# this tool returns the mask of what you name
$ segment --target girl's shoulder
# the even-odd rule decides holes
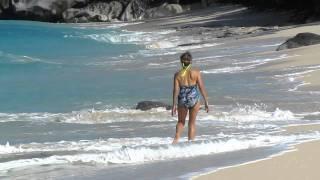
[[[192,67],[191,71],[196,73],[200,73],[200,69],[197,67]]]

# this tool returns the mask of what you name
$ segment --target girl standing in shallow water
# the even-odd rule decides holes
[[[185,124],[185,120],[188,112],[189,112],[188,131],[188,140],[194,140],[195,136],[195,122],[197,114],[200,108],[200,98],[199,89],[204,99],[205,103],[205,109],[208,114],[209,110],[207,95],[201,75],[199,69],[191,68],[192,60],[192,55],[188,52],[184,52],[180,57],[180,61],[182,65],[182,69],[180,71],[176,72],[174,76],[173,97],[172,116],[174,116],[178,110],[178,121],[176,127],[176,133],[174,138],[173,143],[177,143],[183,130]]]

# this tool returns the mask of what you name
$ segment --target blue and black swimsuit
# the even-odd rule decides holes
[[[178,97],[178,106],[183,106],[187,108],[191,108],[199,101],[200,97],[199,92],[196,84],[191,86],[180,86],[180,91]]]

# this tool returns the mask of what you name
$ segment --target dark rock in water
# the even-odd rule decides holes
[[[136,107],[136,109],[139,109],[144,111],[149,110],[153,108],[164,107],[168,110],[171,109],[172,106],[166,104],[161,102],[151,101],[142,101],[138,103]]]
[[[296,48],[300,47],[305,46],[311,45],[318,44],[320,43],[320,35],[312,33],[299,33],[294,37],[290,39],[289,39],[284,43],[280,45],[277,49],[277,51],[282,50]]]

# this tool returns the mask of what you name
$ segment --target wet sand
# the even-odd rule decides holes
[[[288,179],[293,180],[313,180],[320,179],[319,167],[320,157],[319,151],[320,147],[320,141],[317,140],[296,145],[293,149],[288,152],[281,155],[277,155],[273,157],[259,161],[251,163],[228,168],[204,175],[198,177],[194,177],[193,179],[202,180],[256,180],[271,180],[269,179],[278,180]],[[287,128],[287,132],[293,133],[317,130],[318,132],[320,129],[320,125],[304,125],[302,126],[291,126]]]
[[[143,29],[151,31],[155,29],[172,29],[177,30],[177,34],[184,36],[191,35],[205,37],[202,39],[210,39],[213,43],[220,38],[227,39],[231,41],[239,41],[244,44],[250,41],[274,39],[281,39],[284,43],[287,38],[294,37],[297,33],[308,32],[320,34],[320,25],[316,23],[311,24],[297,25],[287,24],[288,17],[285,13],[280,16],[273,14],[260,13],[255,15],[246,8],[239,6],[221,6],[219,7],[212,7],[202,11],[185,13],[174,17],[166,17],[155,20],[151,20],[141,24],[126,27],[126,29],[131,30]],[[295,180],[313,180],[320,179],[320,175],[318,165],[320,161],[319,148],[320,150],[320,140],[308,142],[294,146],[292,150],[283,154],[274,156],[260,161],[223,169],[204,175],[192,178],[203,180],[207,179],[214,180],[271,180],[269,179],[278,180],[288,179]],[[306,71],[300,74],[296,79],[301,81],[305,85],[297,87],[299,90],[316,91],[320,91],[320,69],[315,67],[320,66],[320,45],[313,45],[295,49],[285,50],[278,52],[277,50],[262,53],[271,55],[278,54],[287,54],[288,58],[273,62],[270,62],[258,68],[258,71],[264,71],[266,72],[303,67],[311,67],[310,71]],[[305,126],[292,126],[288,127],[286,133],[311,132],[320,131],[320,125],[307,125]],[[276,24],[269,24],[273,19],[277,19]]]
[[[320,45],[312,45],[293,49],[283,50],[278,52],[274,51],[269,54],[278,53],[287,54],[291,57],[273,63],[269,63],[268,65],[263,67],[262,70],[267,71],[290,69],[300,67],[310,67],[308,70],[304,71],[298,79],[303,82],[304,85],[299,87],[299,90],[308,91],[320,91],[320,71],[315,67],[320,66],[320,59],[319,61],[320,53]],[[257,37],[254,38],[258,39],[279,38],[288,37],[286,38],[292,37],[299,33],[308,32],[320,34],[320,25],[312,24],[313,25],[308,25],[291,29],[283,30],[273,34]]]

